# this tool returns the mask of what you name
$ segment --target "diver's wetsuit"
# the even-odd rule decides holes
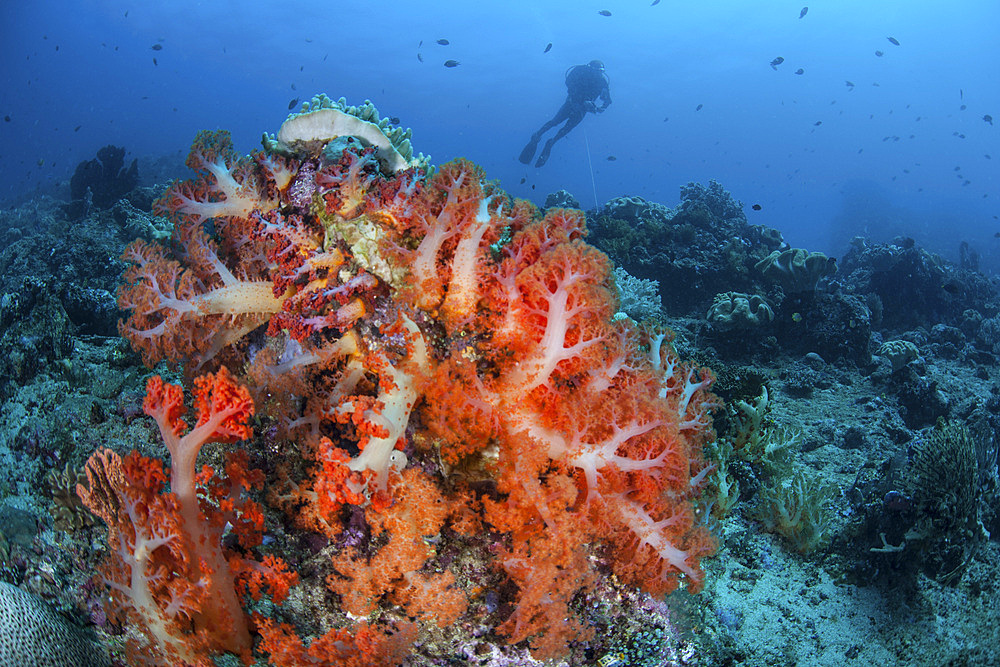
[[[568,94],[566,100],[552,119],[547,122],[533,135],[519,157],[520,161],[525,164],[530,163],[542,135],[557,125],[566,121],[553,137],[547,141],[534,166],[542,167],[547,160],[554,143],[567,134],[581,122],[586,112],[603,112],[611,103],[608,79],[603,70],[603,65],[599,68],[590,64],[574,66],[567,71],[565,79]],[[602,106],[597,107],[594,101],[599,97],[602,101]]]

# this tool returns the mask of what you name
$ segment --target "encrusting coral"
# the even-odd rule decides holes
[[[446,536],[473,549],[478,543],[495,576],[506,581],[505,618],[494,631],[511,643],[526,642],[537,657],[566,656],[570,643],[593,635],[576,602],[605,572],[655,595],[704,583],[699,560],[714,551],[714,541],[694,505],[710,471],[701,449],[711,439],[712,373],[678,359],[668,333],[613,319],[618,307],[609,260],[585,241],[585,216],[578,210],[551,209],[542,217],[531,203],[511,198],[471,163],[456,159],[429,175],[406,143],[390,141],[401,159],[387,158],[379,139],[316,135],[315,128],[359,127],[323,118],[309,124],[308,142],[265,141],[265,152],[240,157],[225,132],[199,133],[188,161],[197,177],[172,185],[155,206],[176,225],[170,246],[136,241],[124,256],[131,263],[118,299],[130,317],[119,328],[150,365],[166,359],[192,374],[200,368],[220,368],[197,382],[196,403],[205,414],[204,387],[224,385],[223,393],[275,426],[278,473],[268,481],[269,501],[286,512],[293,526],[336,538],[362,509],[369,540],[335,554],[327,583],[344,609],[358,616],[382,609],[365,622],[302,642],[292,624],[255,613],[251,624],[226,601],[261,564],[250,552],[258,544],[263,517],[229,561],[230,573],[216,600],[186,589],[185,625],[166,633],[185,642],[182,630],[212,630],[209,616],[262,636],[257,649],[278,665],[395,664],[415,635],[411,622],[444,626],[468,612],[479,592],[433,548]],[[151,578],[151,585],[167,591],[172,576],[214,578],[226,564],[199,569],[187,546],[154,532],[143,537],[142,550],[171,559],[172,568],[138,571],[139,534],[122,530],[130,489],[145,488],[145,510],[195,533],[195,545],[214,544],[221,524],[189,501],[227,483],[208,470],[166,495],[158,462],[98,453],[87,471],[121,468],[105,496],[120,506],[90,500],[109,524],[121,574]],[[190,634],[186,656],[231,652],[248,659],[248,642],[206,643]],[[261,474],[246,470],[245,457],[228,475],[235,488],[255,488]],[[169,443],[183,432],[167,412],[150,409]],[[368,112],[365,124],[398,139],[401,133]],[[250,435],[242,426],[221,436],[228,443]],[[291,581],[286,575],[271,586],[280,600]],[[175,471],[194,470],[191,452]],[[218,510],[243,513],[217,497]],[[324,114],[330,109],[320,100],[307,108]],[[168,390],[171,405],[181,405],[177,390]],[[205,613],[226,603],[226,615]],[[168,391],[156,384],[151,397]]]
[[[17,665],[45,667],[75,667],[81,665],[100,667],[111,664],[105,649],[96,645],[94,641],[57,613],[41,598],[4,582],[0,582],[0,665]]]

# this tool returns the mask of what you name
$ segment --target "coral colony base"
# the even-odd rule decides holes
[[[170,243],[133,242],[118,303],[129,315],[119,329],[151,366],[165,360],[193,379],[194,424],[187,425],[183,390],[156,377],[149,381],[144,411],[155,419],[170,453],[169,472],[159,460],[101,450],[92,455],[78,494],[108,525],[110,549],[104,573],[110,614],[128,627],[128,659],[141,663],[212,665],[212,656],[230,652],[249,662],[257,652],[277,665],[396,664],[431,628],[453,626],[529,647],[535,658],[568,657],[594,637],[589,598],[610,580],[658,596],[682,586],[696,592],[704,582],[699,560],[714,551],[714,542],[695,503],[711,471],[701,452],[711,439],[712,373],[679,360],[668,333],[615,317],[617,301],[609,259],[585,241],[585,218],[579,210],[551,209],[542,217],[532,204],[511,198],[469,161],[457,160],[432,170],[426,157],[413,157],[408,133],[392,127],[368,104],[356,109],[322,96],[291,116],[260,153],[238,157],[226,132],[200,132],[187,159],[195,178],[173,184],[155,206],[175,224]],[[282,603],[308,582],[294,567],[296,544],[319,532],[331,540],[329,571],[312,604],[339,606],[354,622],[318,633],[314,620]],[[228,450],[221,470],[197,464],[203,444],[247,442]],[[281,517],[249,498],[251,493],[285,514]]]

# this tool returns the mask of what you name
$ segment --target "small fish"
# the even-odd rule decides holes
[[[948,293],[952,295],[956,295],[962,291],[961,285],[956,281],[948,281],[942,285],[942,289]]]
[[[991,115],[987,114],[985,114],[982,118],[982,120],[986,122],[992,126],[993,124],[993,119]]]
[[[659,0],[653,0],[653,1],[650,6],[655,6],[661,1]]]
[[[74,132],[76,132],[80,130],[82,126],[83,125],[78,125],[74,128]]]
[[[612,161],[612,162],[617,160],[617,157],[613,155],[610,155],[606,157],[607,161]]]
[[[804,74],[804,69],[802,68],[798,68],[793,74],[800,75]]]
[[[612,13],[608,10],[604,9],[606,10],[599,10],[598,14],[603,16],[608,17],[612,16]]]
[[[299,104],[300,98],[297,97],[293,99],[288,103],[288,110],[292,110],[294,108]]]
[[[667,122],[669,121],[669,117],[668,116],[663,119],[663,122]]]
[[[814,124],[814,126],[820,126],[822,123],[822,121],[816,121]]]
[[[296,86],[293,82],[290,86],[291,90],[297,90]]]
[[[449,40],[443,38],[441,39],[436,40],[436,43],[443,46],[446,46],[450,44]]]
[[[703,107],[703,104],[698,104],[696,108],[696,111],[700,111]]]
[[[397,125],[400,123],[400,118],[394,116],[389,119],[392,124]]]
[[[418,44],[418,48],[421,48],[423,43],[423,42],[421,39]]]
[[[423,62],[423,59],[421,54],[419,53],[417,53],[417,58],[419,62]]]
[[[536,188],[535,184],[534,183],[531,187],[532,190],[535,190]]]
[[[444,62],[444,66],[449,68],[453,68],[456,67],[461,64],[459,61],[450,59]]]
[[[159,51],[163,49],[163,48],[162,44],[158,43],[151,45],[151,49],[155,51]]]
[[[963,89],[960,89],[960,99],[964,99],[964,93]]]
[[[543,53],[548,53],[551,49],[553,45],[552,43],[548,43],[545,48],[544,47]]]
[[[760,211],[762,208],[763,207],[759,204],[755,204],[757,203],[753,204],[751,208],[755,211]]]
[[[850,88],[854,88],[856,86],[855,85],[852,81],[848,80],[845,80],[845,85]]]
[[[128,10],[126,10],[124,16],[126,19],[128,16]]]
[[[994,235],[995,238],[1000,238],[1000,232],[996,232]]]
[[[783,63],[784,62],[784,58],[779,56],[774,59],[770,62],[770,67],[771,65],[772,69],[777,70],[777,66]]]
[[[10,115],[5,115],[4,117],[4,121],[7,122],[11,122],[11,118]]]
[[[876,49],[875,54],[877,57],[881,57],[885,54],[880,50],[877,50]]]
[[[802,315],[798,312],[794,312],[791,317],[791,318],[793,322],[798,323],[802,321]]]
[[[886,38],[889,42],[896,46],[900,46],[900,42],[896,39],[890,36]]]
[[[39,167],[44,166],[44,159],[40,159],[36,162]]]
[[[526,181],[526,177],[522,177],[520,180],[520,184],[524,184]]]
[[[155,57],[152,59],[154,66],[158,66],[158,63],[156,58]]]
[[[807,14],[808,10],[808,6],[804,6],[801,10],[800,12],[799,19],[801,19]]]

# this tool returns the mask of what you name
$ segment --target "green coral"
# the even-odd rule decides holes
[[[785,470],[789,466],[793,447],[799,443],[801,433],[788,427],[779,425],[768,418],[770,409],[769,394],[766,386],[762,386],[760,395],[752,402],[738,400],[731,404],[729,409],[730,431],[728,436],[736,457],[741,460],[770,472]]]
[[[734,450],[731,442],[725,439],[720,439],[707,446],[707,454],[714,463],[715,467],[708,477],[708,488],[706,500],[709,504],[712,516],[721,519],[729,515],[734,508],[740,497],[740,483],[734,472],[733,462],[734,456]]]
[[[772,484],[761,489],[759,500],[754,513],[766,530],[780,534],[802,554],[810,553],[827,541],[830,523],[828,506],[834,495],[835,487],[822,481],[814,474],[807,473],[803,468],[795,468],[791,475],[783,479],[775,478]]]

